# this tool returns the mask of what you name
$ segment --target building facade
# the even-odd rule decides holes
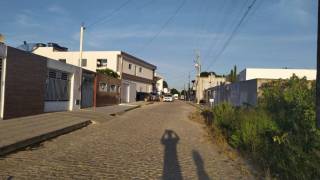
[[[153,92],[155,84],[154,78],[155,74],[156,66],[129,54],[122,51],[84,51],[82,56],[82,60],[80,63],[79,56],[79,51],[67,51],[66,48],[62,48],[56,44],[52,44],[38,46],[33,49],[33,53],[51,58],[59,61],[77,66],[80,66],[85,69],[96,72],[97,69],[103,69],[108,68],[118,73],[122,81],[121,90],[121,101],[126,103],[135,101],[135,97],[137,92],[141,92],[148,93]]]
[[[315,80],[316,78],[316,70],[312,69],[277,69],[259,68],[247,68],[242,71],[241,71],[237,77],[238,81],[243,81],[255,79],[289,79],[294,74],[300,78],[306,77],[308,81],[309,80]]]
[[[80,109],[79,100],[80,102],[80,75],[79,77],[80,68],[75,66],[69,65],[37,55],[1,44],[0,47],[1,72],[0,115],[1,119],[7,119],[11,118],[38,114],[46,112],[70,110]]]
[[[211,74],[207,77],[205,77],[197,76],[197,78],[194,84],[195,84],[196,98],[197,103],[198,103],[202,100],[205,100],[205,90],[212,87],[218,86],[226,82],[226,78],[224,77],[217,76],[213,74]]]

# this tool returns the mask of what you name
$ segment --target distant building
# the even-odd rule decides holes
[[[300,78],[306,77],[308,81],[309,80],[316,80],[316,70],[300,69],[273,69],[251,68],[247,68],[240,72],[238,76],[238,81],[230,84],[226,84],[206,89],[206,100],[213,99],[215,105],[225,102],[228,102],[235,106],[240,106],[245,105],[256,106],[258,103],[258,99],[261,94],[260,87],[264,84],[269,82],[273,80],[282,79],[287,79],[291,78],[294,74]]]
[[[149,63],[125,52],[121,51],[83,51],[83,58],[80,66],[79,55],[79,51],[68,51],[67,48],[62,47],[54,43],[48,43],[47,45],[43,44],[38,44],[40,45],[33,48],[32,52],[36,54],[51,58],[57,60],[61,62],[70,64],[81,67],[90,71],[94,71],[94,72],[98,69],[103,69],[108,68],[118,73],[122,81],[121,86],[121,102],[127,103],[128,102],[134,102],[136,98],[136,93],[139,92],[149,93],[152,92],[155,86],[154,77],[156,66]]]
[[[305,77],[308,79],[306,80],[315,80],[316,78],[316,70],[312,69],[277,69],[259,68],[247,68],[245,69],[239,73],[238,78],[237,76],[238,81],[243,81],[255,79],[289,79],[294,74],[300,78]]]
[[[196,100],[198,104],[201,100],[205,100],[205,90],[212,87],[218,86],[226,82],[226,78],[221,76],[217,76],[213,74],[208,75],[210,76],[204,77],[198,76],[194,84],[195,86],[196,96]]]
[[[156,91],[158,95],[160,95],[164,93],[164,90],[163,85],[164,81],[163,77],[159,76],[161,75],[156,74],[155,76],[156,86]]]

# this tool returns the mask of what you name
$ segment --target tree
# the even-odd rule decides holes
[[[182,90],[180,94],[185,96],[186,94],[187,96],[187,91],[186,90]]]
[[[232,70],[231,68],[230,74],[227,76],[227,80],[231,82],[236,82],[237,80],[237,67],[235,64]]]
[[[97,69],[97,72],[102,74],[116,78],[120,78],[119,77],[118,73],[108,68],[104,69]]]
[[[179,96],[180,92],[174,88],[172,88],[170,93],[173,94],[178,94]]]
[[[200,77],[207,77],[211,74],[210,73],[205,71],[206,72],[201,72],[200,75]]]
[[[166,81],[163,81],[163,88],[168,88],[168,85]]]

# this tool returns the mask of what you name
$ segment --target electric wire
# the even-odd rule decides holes
[[[251,10],[254,6],[257,1],[258,0],[253,0],[252,2],[247,9],[236,26],[233,30],[231,34],[228,38],[226,42],[223,44],[222,48],[217,54],[214,59],[209,65],[206,69],[207,70],[217,61],[218,61],[221,56],[229,45],[238,31],[241,26]]]
[[[92,27],[98,24],[103,23],[104,23],[111,20],[112,19],[111,17],[121,10],[123,8],[127,6],[132,0],[127,0],[125,1],[119,6],[106,16],[102,18],[101,18],[95,22],[92,23],[87,26],[87,28]]]
[[[137,51],[139,52],[143,50],[153,42],[161,33],[166,27],[166,26],[170,24],[170,23],[176,16],[184,6],[186,2],[186,0],[183,0],[180,4],[176,9],[174,12],[161,27],[159,31],[157,32],[156,33],[146,44],[145,42],[145,46],[144,44],[140,50]]]

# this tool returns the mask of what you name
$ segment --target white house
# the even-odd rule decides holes
[[[163,95],[164,91],[163,85],[164,81],[163,77],[158,74],[155,75],[156,84],[156,88],[157,94],[161,95],[162,93]]]
[[[126,103],[127,102],[134,102],[136,98],[136,93],[139,92],[149,93],[152,92],[155,85],[154,81],[154,77],[156,66],[134,56],[122,51],[84,51],[82,56],[81,67],[88,70],[96,72],[97,69],[103,69],[108,68],[118,73],[122,79],[121,92],[121,101]],[[79,51],[68,51],[68,49],[60,46],[54,43],[50,43],[46,44],[39,44],[33,49],[33,53],[47,57],[66,63],[78,66],[80,66],[79,55]]]
[[[312,69],[277,69],[259,68],[247,68],[245,69],[239,73],[238,78],[239,81],[243,81],[255,79],[289,79],[294,74],[300,78],[306,77],[308,81],[309,80],[315,80],[316,78],[316,70]]]

